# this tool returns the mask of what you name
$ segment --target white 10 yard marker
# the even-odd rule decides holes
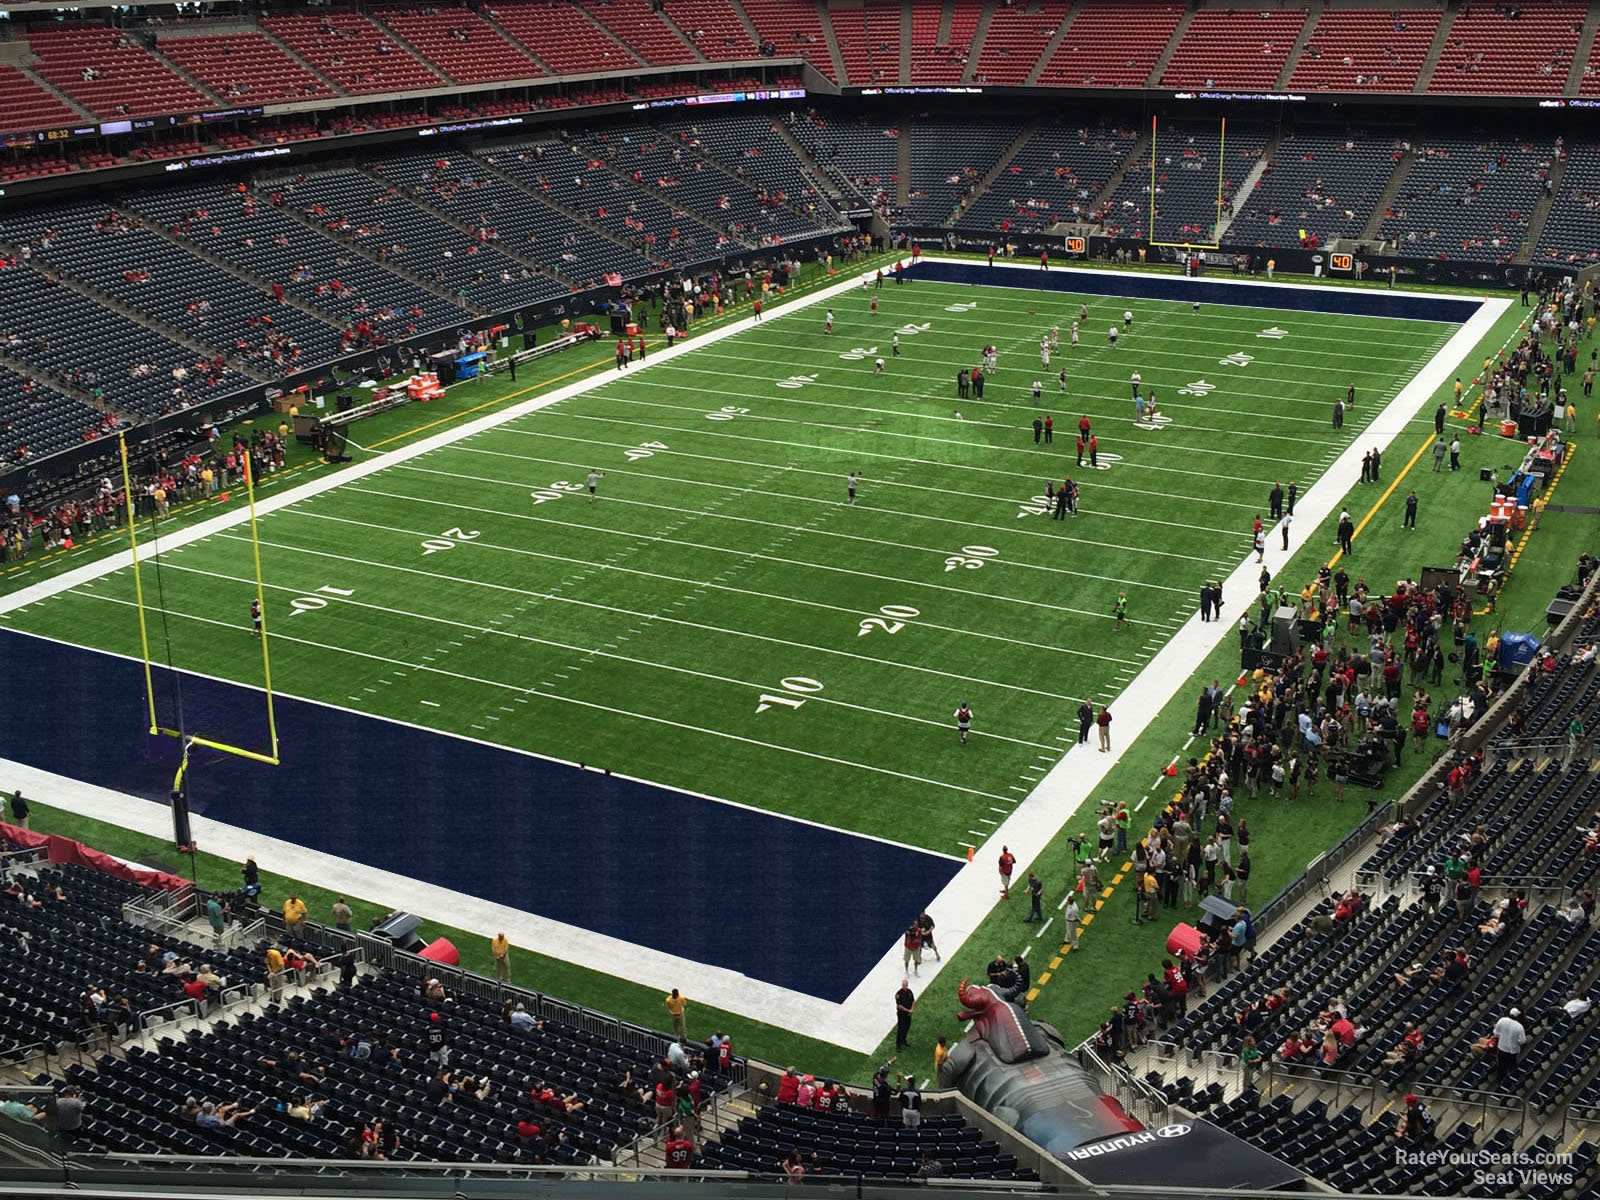
[[[880,629],[892,636],[904,628],[905,623],[919,616],[920,611],[910,606],[898,605],[886,605],[879,608],[880,616],[874,616],[863,619],[860,623],[858,636],[866,636],[874,629]]]
[[[986,559],[994,558],[999,555],[999,551],[992,547],[977,545],[969,545],[961,548],[961,553],[947,558],[945,562],[945,569],[947,573],[959,568],[978,569],[982,567]]]
[[[630,461],[635,461],[646,458],[651,457],[655,451],[668,449],[667,444],[656,441],[643,443],[637,448],[625,451],[625,457]]]
[[[555,481],[545,488],[533,490],[530,495],[535,505],[542,503],[558,500],[565,494],[578,494],[584,491],[583,485],[572,483],[568,481]],[[474,532],[473,537],[478,536]]]
[[[807,677],[786,677],[780,681],[780,686],[787,694],[774,695],[764,693],[760,695],[756,712],[761,713],[775,706],[782,706],[792,710],[800,708],[805,702],[807,696],[821,691],[825,687],[821,682]]]
[[[320,595],[310,595],[295,598],[291,603],[291,616],[307,612],[319,610],[328,606],[328,601]],[[344,589],[326,585],[319,588],[317,592],[340,597],[350,597],[353,593],[353,589]]]
[[[424,556],[439,552],[453,549],[459,542],[469,542],[481,536],[479,531],[465,531],[459,527],[451,527],[437,537],[424,540],[421,544]]]

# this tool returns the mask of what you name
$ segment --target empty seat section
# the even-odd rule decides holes
[[[461,320],[462,308],[356,253],[347,243],[355,236],[311,228],[282,211],[295,203],[295,183],[287,180],[265,186],[262,193],[240,192],[235,185],[219,181],[142,193],[131,198],[130,207],[201,250],[222,257],[257,278],[325,314],[341,327],[341,345],[349,350],[362,348],[354,330],[357,318],[373,330],[376,337],[392,341],[419,332],[450,326]]]
[[[1177,28],[1185,10],[1182,4],[1156,0],[1123,0],[1119,3],[1082,5],[1071,20],[1067,30],[1038,80],[1041,85],[1071,87],[1140,87],[1146,83]]]
[[[626,70],[641,65],[641,60],[625,46],[593,23],[577,8],[565,0],[499,0],[483,10],[515,39],[558,74],[584,74]]]
[[[1427,89],[1431,93],[1557,95],[1563,92],[1589,6],[1570,0],[1548,0],[1539,4],[1513,5],[1466,4],[1458,11]]]
[[[697,61],[695,54],[678,36],[647,0],[584,0],[583,9],[592,19],[602,25],[623,45],[631,49],[649,65],[671,65]]]
[[[1552,144],[1492,142],[1461,138],[1429,138],[1417,150],[1416,157],[1380,228],[1381,236],[1398,242],[1402,253],[1489,262],[1509,262],[1520,247],[1552,161]]]
[[[197,112],[215,106],[213,101],[179,77],[145,48],[139,36],[100,25],[74,24],[29,32],[28,40],[38,74],[101,117],[109,118]]]
[[[0,67],[0,132],[18,132],[84,123],[81,114],[15,67],[5,65]]]
[[[0,317],[0,469],[7,469],[24,461],[58,451],[108,433],[117,426],[109,416],[54,388],[46,375],[8,366],[9,351],[3,340],[6,333],[4,319]],[[6,1039],[0,1034],[0,1054],[5,1053]]]
[[[798,55],[831,80],[836,73],[815,0],[742,0],[744,9],[761,38],[772,43],[778,55],[785,57]]]
[[[566,292],[566,287],[496,249],[499,216],[488,202],[474,205],[470,193],[487,174],[468,170],[458,174],[450,169],[458,160],[439,154],[448,165],[432,177],[428,167],[435,155],[388,160],[379,167],[393,183],[392,187],[351,169],[320,172],[297,180],[291,200],[299,209],[383,259],[397,264],[447,292],[483,309],[538,303]],[[420,201],[448,209],[472,230],[461,229],[411,203],[406,193],[415,194]],[[454,195],[465,187],[469,196]]]
[[[1297,40],[1306,16],[1305,10],[1258,10],[1204,9],[1197,12],[1185,30],[1173,56],[1161,76],[1161,86],[1213,90],[1265,89],[1274,86]]]
[[[792,124],[799,119],[792,111],[780,118],[774,114],[730,114],[726,116],[703,115],[693,123],[667,125],[667,130],[701,153],[734,169],[742,179],[808,211],[816,220],[828,221],[833,214],[817,179],[776,127],[780,119]]]
[[[1411,93],[1438,28],[1441,13],[1436,9],[1329,9],[1320,16],[1289,81],[1291,88],[1312,91]]]
[[[734,9],[732,0],[671,0],[670,6],[664,10],[667,16],[694,45],[701,55],[713,61],[749,60],[758,56],[758,47],[749,30]]]
[[[1090,205],[1134,147],[1135,135],[1131,130],[1066,128],[1050,126],[1036,132],[986,190],[967,206],[956,223],[960,230],[1010,232],[1038,232],[1059,221],[1091,220]]]
[[[1562,184],[1542,231],[1535,259],[1537,263],[1583,266],[1600,262],[1600,144],[1587,141],[1568,145]]]
[[[904,132],[910,137],[911,167],[907,205],[907,218],[916,223],[944,224],[1022,131],[1020,122],[961,122],[924,119],[916,121]]]
[[[816,163],[846,189],[857,192],[876,207],[892,206],[898,204],[899,132],[897,128],[862,120],[833,123],[808,112],[802,119],[789,127]]]
[[[344,91],[357,94],[439,88],[448,82],[409,52],[364,15],[340,10],[328,10],[317,13],[261,16],[260,25],[281,40]]]
[[[1270,247],[1298,245],[1301,228],[1324,245],[1335,237],[1360,237],[1403,152],[1400,147],[1380,137],[1303,134],[1283,137],[1271,162],[1229,227],[1227,239],[1230,244]]]
[[[427,59],[436,68],[457,82],[468,83],[537,77],[545,73],[531,58],[496,29],[468,8],[452,5],[441,7],[392,7],[375,10],[375,15]]]
[[[217,36],[162,37],[157,49],[223,99],[251,104],[259,104],[329,97],[336,93],[263,34],[231,33]]]
[[[833,8],[829,15],[850,84],[858,85],[892,85],[899,82],[900,45],[900,6],[895,3],[869,1],[863,8]]]
[[[984,39],[976,75],[978,82],[1001,85],[1022,85],[1037,64],[1042,52],[1061,26],[1069,7],[1067,0],[1042,0],[1034,4],[997,7],[994,11]]]
[[[952,0],[949,31],[942,34],[945,9],[940,5],[913,5],[912,13],[911,77],[914,84],[931,86],[959,84],[968,64],[973,39],[984,7],[981,0]]]

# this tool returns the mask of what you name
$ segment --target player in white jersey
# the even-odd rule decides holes
[[[831,334],[833,332],[834,314],[830,307],[826,312],[825,334]]]
[[[1133,323],[1134,317],[1131,310],[1125,310],[1124,315],[1124,328],[1130,331]]]
[[[1058,349],[1060,344],[1060,333],[1059,326],[1053,326],[1050,333],[1049,340],[1050,346],[1052,350]]]
[[[1112,347],[1116,346],[1119,334],[1117,326],[1111,325],[1108,330],[1108,335],[1109,343]]]
[[[1040,352],[1041,366],[1047,370],[1050,364],[1051,354],[1049,344],[1042,341]]]
[[[597,488],[599,479],[603,477],[604,473],[591,468],[587,475],[586,480],[587,488],[590,500],[593,501],[597,499]]]
[[[1079,344],[1079,322],[1075,321],[1071,323],[1070,334],[1070,339],[1071,345],[1075,347]]]

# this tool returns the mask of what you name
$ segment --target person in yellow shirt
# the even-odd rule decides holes
[[[269,945],[265,955],[265,962],[267,970],[269,987],[275,992],[282,987],[285,967],[284,956],[277,946]]]
[[[491,949],[494,960],[496,980],[505,983],[510,983],[510,972],[509,959],[510,943],[506,933],[502,930],[491,940]]]
[[[283,916],[286,934],[293,936],[300,932],[307,917],[308,911],[307,907],[297,894],[290,894],[283,904]]]
[[[940,1036],[934,1048],[933,1054],[934,1060],[934,1080],[938,1082],[941,1068],[949,1054],[946,1036]]]
[[[675,987],[665,998],[664,1004],[672,1019],[672,1027],[674,1034],[680,1042],[686,1042],[688,1037],[685,1018],[686,1000]]]

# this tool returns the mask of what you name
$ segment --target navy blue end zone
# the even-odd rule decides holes
[[[280,696],[276,707],[283,765],[275,769],[225,755],[191,756],[193,810],[212,819],[840,1003],[963,864],[957,861],[346,711]],[[175,740],[148,736],[142,668],[137,661],[0,629],[0,677],[7,679],[12,701],[0,730],[0,757],[165,803],[179,756]],[[265,745],[262,693],[236,685],[183,673],[183,703],[194,731],[252,748]],[[163,720],[174,680],[162,669],[155,684]]]
[[[1365,288],[1323,288],[1234,281],[1225,275],[1214,280],[1203,275],[1191,278],[1169,274],[1111,273],[1053,265],[1047,271],[1014,259],[990,267],[985,263],[922,260],[913,268],[906,268],[917,280],[1070,292],[1154,300],[1194,302],[1335,314],[1463,323],[1481,307],[1477,300],[1444,298]]]

